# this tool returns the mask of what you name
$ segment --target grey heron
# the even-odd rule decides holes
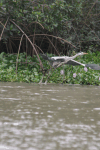
[[[85,67],[88,67],[95,70],[100,70],[100,66],[96,64],[84,64],[74,60],[77,56],[79,56],[84,55],[89,53],[79,52],[81,53],[78,53],[75,55],[71,57],[65,56],[61,56],[49,57],[45,54],[40,54],[41,57],[45,60],[49,61],[52,67],[56,68],[57,67],[58,67],[63,64],[73,65],[74,66],[81,65]]]
[[[84,55],[89,53],[79,52],[81,53],[78,53],[75,55],[71,57],[65,56],[59,56],[49,57],[45,54],[40,54],[41,57],[45,60],[49,61],[51,66],[56,69],[57,68],[64,64],[72,65],[75,66],[80,65],[85,67],[89,67],[90,69],[99,70],[100,70],[100,66],[96,64],[84,64],[74,60],[77,56],[79,56]],[[40,82],[41,83],[42,83],[43,77],[42,78]]]

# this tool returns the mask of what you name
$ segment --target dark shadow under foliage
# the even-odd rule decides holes
[[[100,2],[95,0],[88,0],[90,1],[82,0],[75,0],[77,1],[69,0],[51,0],[53,1],[45,0],[23,0],[18,1],[10,0],[1,0],[0,5],[0,32],[1,36],[0,40],[0,52],[13,53],[18,53],[19,44],[23,33],[14,25],[12,21],[14,21],[24,32],[30,39],[34,45],[35,48],[38,53],[42,52],[46,53],[52,53],[58,55],[65,54],[70,55],[74,49],[76,51],[85,51],[89,50],[93,52],[98,51],[100,51],[100,34],[99,30],[100,24],[99,17],[100,19]],[[25,36],[23,36],[23,37],[20,48],[20,52],[25,52],[28,54],[32,56],[36,53],[32,46]]]

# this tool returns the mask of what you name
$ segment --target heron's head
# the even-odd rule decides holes
[[[78,55],[84,55],[89,53],[87,53],[81,52],[76,55],[80,56]]]

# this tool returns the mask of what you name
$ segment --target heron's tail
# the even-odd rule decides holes
[[[96,64],[86,64],[85,67],[88,67],[95,70],[100,70],[100,66]]]

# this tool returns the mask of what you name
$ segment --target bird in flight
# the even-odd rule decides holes
[[[78,53],[75,55],[71,57],[65,56],[61,56],[49,57],[45,54],[40,54],[41,57],[45,60],[49,61],[51,66],[55,68],[57,68],[63,64],[66,64],[75,66],[80,65],[86,67],[88,67],[95,70],[100,70],[100,66],[97,64],[84,64],[74,60],[77,56],[79,56],[84,55],[89,53],[79,52],[81,53]]]
[[[41,54],[40,52],[40,56],[45,60],[49,61],[51,66],[56,69],[57,68],[61,66],[62,65],[66,64],[74,66],[76,66],[80,65],[85,67],[89,67],[91,69],[96,70],[100,70],[100,66],[97,64],[84,64],[74,60],[77,56],[79,56],[84,55],[89,53],[79,52],[81,53],[78,53],[75,55],[71,57],[65,56],[59,56],[49,57],[45,54]],[[41,81],[38,83],[42,83],[43,77],[42,77]],[[47,83],[47,79],[46,82],[44,83]]]

